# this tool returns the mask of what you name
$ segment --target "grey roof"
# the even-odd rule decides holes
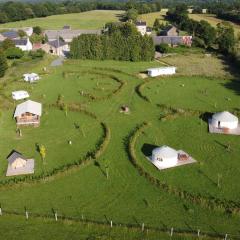
[[[136,26],[146,26],[146,22],[144,21],[137,21],[136,24]]]
[[[20,37],[19,36],[18,32],[14,31],[5,31],[7,32],[3,32],[0,34],[6,38],[13,39]]]
[[[67,25],[63,26],[63,29],[71,29],[71,26]]]
[[[60,41],[56,40],[52,40],[54,41],[49,41],[48,44],[53,47],[56,48],[66,45],[67,45],[67,43],[63,41],[59,40]]]
[[[13,39],[13,42],[16,44],[14,45],[23,46],[27,45],[28,41],[28,39]]]
[[[165,43],[174,45],[178,45],[183,44],[183,37],[181,36],[153,36],[153,39],[154,45],[158,45],[162,43]]]
[[[36,102],[29,100],[27,101],[26,101],[18,105],[17,106],[14,114],[14,118],[20,116],[25,113],[30,113],[40,116],[42,115],[42,107],[41,103]]]
[[[15,150],[13,150],[7,157],[8,162],[11,164],[18,158],[23,158],[21,159],[27,160],[22,156],[23,155]]]
[[[75,37],[79,36],[83,34],[101,34],[101,30],[76,30],[66,29],[63,29],[59,30],[46,30],[45,32],[45,36],[46,34],[49,40],[56,39],[59,37],[61,37],[65,40],[69,39],[73,39]]]

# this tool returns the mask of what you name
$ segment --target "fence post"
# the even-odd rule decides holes
[[[25,212],[25,216],[28,221],[29,215],[27,209]]]
[[[144,223],[142,223],[142,231],[144,231]]]
[[[172,238],[173,234],[173,232],[174,230],[172,226],[170,235]]]
[[[58,217],[57,212],[54,213],[55,219],[55,221],[58,221]]]
[[[225,234],[225,236],[224,240],[227,240],[228,234]]]
[[[0,216],[2,216],[2,208],[0,206]]]
[[[200,237],[200,230],[199,228],[197,233],[198,237]]]
[[[111,219],[110,225],[112,229],[113,224]]]
[[[82,221],[84,219],[83,214],[81,215]]]

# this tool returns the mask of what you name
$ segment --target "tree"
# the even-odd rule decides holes
[[[24,56],[24,52],[19,48],[15,47],[10,47],[12,48],[8,48],[5,52],[6,57],[10,59],[18,59],[23,57]]]
[[[0,52],[0,78],[2,78],[5,74],[6,71],[8,67],[7,63],[6,58],[3,52]]]
[[[228,53],[232,51],[234,48],[236,42],[234,34],[234,30],[232,26],[232,25],[227,22],[224,22],[217,24],[217,41],[220,52],[224,53]]]
[[[22,38],[26,36],[27,36],[26,32],[20,29],[19,31],[18,29],[18,34],[20,38]]]
[[[15,47],[15,46],[14,42],[10,39],[6,38],[2,43],[1,46],[3,50],[8,50],[6,49],[11,48]]]
[[[138,15],[138,11],[136,9],[132,8],[128,10],[127,9],[125,16],[126,20],[135,22],[137,19]]]
[[[43,161],[45,161],[46,155],[46,149],[44,145],[40,145],[39,150],[40,155]]]
[[[42,34],[42,28],[40,26],[37,26],[33,27],[33,33],[37,34],[38,35]]]

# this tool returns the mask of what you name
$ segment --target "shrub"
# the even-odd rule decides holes
[[[10,47],[12,48],[8,48],[5,52],[5,54],[8,59],[19,59],[23,57],[24,56],[24,52],[20,49],[16,47]]]
[[[163,43],[160,44],[156,46],[156,50],[161,53],[165,53],[169,52],[169,48],[171,48],[167,45],[169,44]]]
[[[6,59],[3,53],[0,52],[0,78],[4,76],[6,71],[8,67]]]
[[[29,55],[32,59],[40,58],[43,58],[44,54],[45,56],[45,51],[41,50],[43,49],[39,49],[35,51],[31,51],[30,50]]]

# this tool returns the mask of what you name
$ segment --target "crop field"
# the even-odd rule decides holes
[[[56,15],[50,16],[43,18],[37,18],[25,20],[24,21],[12,22],[4,24],[0,24],[0,28],[16,28],[34,26],[39,26],[45,29],[60,29],[66,25],[70,25],[74,29],[99,29],[103,27],[105,23],[114,21],[118,21],[121,16],[124,12],[123,11],[109,10],[96,10],[87,12],[80,13],[76,13],[60,15]]]
[[[240,173],[239,150],[240,139],[236,136],[209,134],[205,117],[216,111],[227,110],[234,112],[240,117],[239,100],[240,88],[235,76],[228,72],[225,63],[214,55],[205,59],[207,65],[214,61],[218,72],[214,77],[210,70],[202,74],[184,71],[179,54],[164,58],[164,62],[174,61],[179,70],[175,77],[142,78],[138,75],[150,67],[163,66],[163,62],[126,62],[108,61],[66,60],[61,67],[50,67],[51,57],[31,64],[31,71],[40,74],[41,78],[39,82],[33,85],[23,82],[21,75],[29,69],[29,63],[19,63],[11,69],[0,83],[0,95],[5,101],[1,104],[0,131],[2,138],[0,142],[0,199],[3,215],[0,219],[1,228],[0,233],[12,240],[16,232],[7,229],[21,229],[19,239],[31,239],[31,232],[38,239],[42,239],[48,231],[48,239],[55,235],[64,240],[72,232],[86,239],[93,237],[101,239],[145,239],[168,238],[170,230],[174,228],[173,239],[196,239],[197,229],[201,229],[202,239],[222,237],[227,233],[232,240],[239,234],[239,197],[238,178]],[[16,133],[16,124],[12,116],[16,103],[11,100],[11,90],[25,90],[29,91],[30,99],[43,103],[43,114],[39,128],[26,127],[22,128],[22,137]],[[153,147],[165,144],[189,152],[198,162],[194,164],[170,169],[161,172],[151,165],[146,157],[150,154]],[[7,163],[6,156],[14,148],[26,156],[36,159],[35,174],[9,178],[5,176]],[[35,147],[36,143],[43,144],[46,148],[46,160],[42,161]],[[195,64],[201,65],[203,53],[195,53]],[[120,109],[123,105],[128,106],[130,110],[128,114],[121,113]],[[24,220],[26,208],[29,214],[29,221]],[[59,221],[54,221],[54,213],[58,213]],[[63,103],[67,106],[67,110],[61,107]],[[109,227],[112,220],[113,228]],[[182,60],[187,57],[183,55]]]

